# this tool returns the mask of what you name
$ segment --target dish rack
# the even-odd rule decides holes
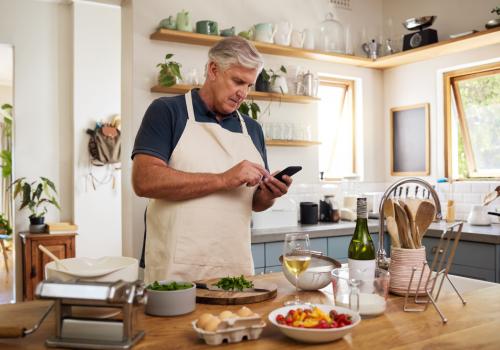
[[[416,266],[413,267],[409,283],[405,294],[404,311],[411,312],[418,312],[425,311],[430,303],[432,304],[440,316],[443,323],[447,323],[447,319],[442,312],[437,304],[438,299],[445,279],[448,281],[460,299],[464,306],[466,302],[453,283],[448,277],[448,273],[453,261],[456,249],[460,240],[462,231],[463,223],[456,223],[446,228],[441,235],[431,266],[429,267],[426,260],[422,263],[417,288],[414,294],[414,303],[426,305],[424,307],[418,308],[409,306],[409,297],[411,288],[415,274],[419,268]],[[441,205],[437,194],[432,185],[424,180],[414,177],[399,180],[390,186],[384,193],[381,199],[379,207],[379,246],[377,254],[377,263],[380,268],[389,269],[389,260],[386,255],[384,247],[384,223],[385,217],[383,211],[384,202],[390,198],[402,199],[405,198],[414,198],[429,199],[432,197],[436,210],[436,215],[434,221],[440,221],[442,218]],[[426,269],[428,269],[427,277],[424,285],[422,282],[426,273]],[[436,294],[434,293],[437,283],[439,286]]]
[[[385,201],[389,198],[408,198],[410,197],[415,198],[430,199],[431,195],[436,209],[436,214],[435,221],[438,221],[442,219],[441,207],[439,199],[437,194],[433,187],[426,181],[415,177],[408,177],[400,180],[391,185],[384,193],[381,199],[379,207],[379,246],[377,254],[377,263],[380,268],[388,269],[389,265],[389,261],[386,255],[384,244],[384,224],[385,216],[384,218],[383,208]]]
[[[446,279],[460,299],[463,305],[466,305],[466,301],[449,278],[448,273],[453,261],[456,249],[461,237],[463,222],[452,225],[445,229],[441,235],[439,243],[434,253],[434,257],[430,268],[426,261],[423,262],[414,299],[415,305],[424,304],[425,306],[420,308],[410,307],[408,301],[413,279],[418,268],[414,265],[411,275],[407,290],[405,294],[404,311],[411,312],[420,312],[425,311],[431,302],[440,316],[443,323],[447,323],[447,319],[440,309],[437,303],[443,284]],[[425,283],[421,284],[427,267],[429,270]],[[434,293],[436,285],[439,284],[438,291]],[[456,227],[458,232],[453,231]]]

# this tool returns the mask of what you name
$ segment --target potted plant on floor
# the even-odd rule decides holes
[[[29,183],[24,176],[15,180],[12,185],[14,188],[14,198],[20,197],[21,199],[19,210],[27,208],[31,213],[29,217],[30,223],[30,232],[45,232],[45,215],[47,212],[47,204],[52,205],[60,210],[60,206],[57,200],[57,191],[53,182],[47,178],[43,177]]]

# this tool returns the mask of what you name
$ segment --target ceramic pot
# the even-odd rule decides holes
[[[177,12],[176,23],[177,30],[189,32],[193,32],[193,29],[190,17],[189,12],[183,10],[178,13]]]
[[[415,295],[423,266],[424,261],[426,261],[426,253],[425,246],[417,249],[391,248],[391,261],[389,266],[390,280],[390,292],[399,295],[403,295],[407,292],[411,277],[413,267],[416,267],[410,290],[410,295]],[[424,285],[427,279],[429,272],[429,267],[426,266],[419,290],[419,294],[424,294]]]

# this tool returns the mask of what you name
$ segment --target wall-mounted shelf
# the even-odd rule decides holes
[[[494,44],[500,43],[500,27],[491,29],[482,31],[464,36],[459,38],[444,40],[437,43],[387,56],[382,57],[375,61],[362,57],[353,56],[340,54],[328,53],[312,50],[299,49],[285,46],[259,42],[253,42],[260,53],[330,62],[370,68],[385,69],[429,59],[449,54],[461,52]],[[194,45],[211,46],[223,37],[164,29],[160,29],[151,35],[150,38],[156,40],[175,42]]]
[[[254,41],[253,42],[259,52],[262,53],[275,55],[309,59],[365,67],[369,66],[372,62],[370,59],[366,58],[340,54],[328,53],[312,50],[299,49],[288,46],[284,46]],[[205,46],[211,46],[223,37],[217,36],[186,32],[164,29],[160,29],[151,35],[150,38],[156,40],[166,41]]]
[[[320,99],[316,97],[284,94],[263,92],[257,91],[250,91],[247,96],[247,98],[256,100],[271,101],[294,103],[306,104],[320,101]],[[160,85],[156,85],[151,88],[151,92],[169,94],[183,94],[192,89],[200,86],[178,84],[170,87],[165,87]]]
[[[268,139],[264,141],[267,146],[273,146],[294,147],[303,147],[320,145],[322,143],[317,141],[297,140],[276,140]]]

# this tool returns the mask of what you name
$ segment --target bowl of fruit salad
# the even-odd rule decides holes
[[[291,338],[300,341],[308,343],[321,343],[334,341],[340,339],[351,332],[361,321],[359,313],[346,308],[327,305],[319,304],[317,305],[294,305],[286,306],[273,310],[268,317],[270,322],[280,329],[282,333]]]

